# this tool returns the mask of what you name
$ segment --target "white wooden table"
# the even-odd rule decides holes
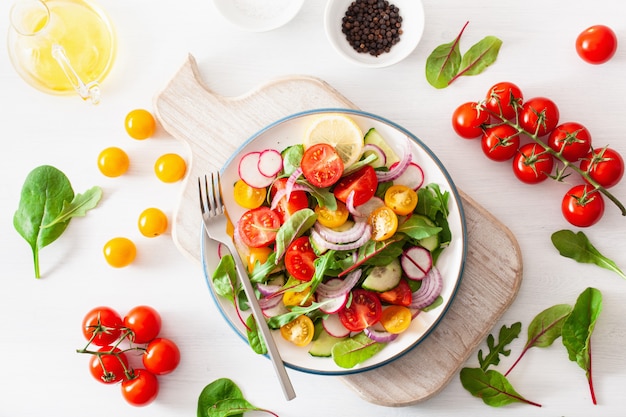
[[[514,2],[442,0],[425,2],[426,25],[422,42],[408,59],[387,69],[359,69],[336,55],[325,38],[322,22],[324,2],[309,0],[290,24],[265,34],[242,32],[223,20],[209,0],[162,2],[109,0],[100,2],[116,25],[120,52],[113,71],[103,85],[103,101],[96,108],[73,97],[47,96],[26,85],[9,65],[5,42],[0,42],[0,136],[5,146],[0,171],[2,202],[0,208],[0,350],[3,356],[0,383],[0,416],[34,416],[44,413],[57,416],[168,416],[195,415],[198,395],[204,386],[221,376],[235,380],[252,403],[283,416],[308,415],[413,416],[417,415],[618,416],[625,410],[626,358],[623,354],[626,283],[614,273],[559,257],[549,240],[552,232],[570,226],[562,219],[559,208],[564,184],[521,185],[506,166],[485,160],[476,142],[458,139],[450,126],[451,111],[462,102],[479,99],[494,82],[509,80],[519,85],[527,97],[547,95],[560,106],[562,120],[576,120],[587,126],[598,144],[609,144],[626,155],[626,142],[623,132],[626,54],[621,46],[613,60],[602,66],[587,65],[575,54],[574,39],[581,30],[599,22],[613,27],[621,41],[626,40],[625,6],[618,0],[590,1]],[[146,142],[129,139],[123,128],[125,113],[137,107],[151,108],[153,99],[191,52],[209,86],[223,95],[237,96],[273,78],[296,74],[311,75],[325,80],[359,108],[393,120],[418,135],[444,162],[459,187],[511,229],[521,246],[525,274],[517,299],[494,328],[522,321],[524,328],[539,311],[558,303],[572,303],[587,286],[597,287],[604,294],[604,308],[593,337],[593,373],[599,405],[592,406],[584,373],[558,346],[530,352],[509,379],[521,394],[543,405],[542,409],[515,404],[503,410],[490,408],[464,390],[457,377],[436,397],[410,407],[388,408],[367,403],[339,379],[289,371],[299,397],[287,403],[273,377],[270,362],[253,354],[221,318],[209,295],[199,264],[180,253],[169,234],[153,239],[140,237],[135,218],[145,208],[156,205],[171,215],[176,209],[181,185],[160,183],[151,172],[155,158],[168,151],[184,154],[189,150],[162,130]],[[183,358],[176,372],[162,378],[158,401],[143,409],[125,404],[117,388],[96,383],[88,373],[86,358],[74,352],[84,344],[79,326],[84,314],[95,305],[108,305],[123,313],[138,304],[151,304],[163,314],[163,334],[178,342]],[[77,192],[99,184],[106,194],[97,211],[72,222],[64,236],[41,252],[42,279],[34,280],[30,249],[13,228],[12,221],[23,180],[32,168],[49,163],[65,171]],[[435,90],[425,82],[424,61],[435,46],[451,41],[468,19],[470,23],[461,42],[462,51],[486,35],[498,36],[504,43],[496,63],[480,76],[462,78],[445,90]],[[610,205],[601,223],[585,231],[602,252],[626,269],[625,219]],[[117,234],[135,239],[139,253],[134,265],[118,270],[108,267],[101,254],[103,243]],[[117,145],[128,151],[132,166],[125,177],[107,179],[97,171],[96,158],[101,149]],[[0,34],[6,38],[10,1],[0,3]],[[511,345],[512,357],[503,359],[503,371],[526,342],[524,334]],[[626,200],[625,181],[612,190]],[[473,353],[467,366],[478,365]]]

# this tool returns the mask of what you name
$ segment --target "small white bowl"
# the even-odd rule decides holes
[[[421,0],[387,0],[390,4],[398,7],[402,22],[402,34],[399,42],[394,45],[389,52],[374,56],[367,53],[359,53],[350,45],[346,37],[342,32],[342,20],[349,6],[355,0],[328,0],[325,11],[324,23],[327,36],[331,44],[338,53],[349,61],[361,66],[376,68],[386,67],[397,63],[409,56],[417,46],[422,36],[424,28],[424,10]]]
[[[304,0],[214,0],[214,3],[219,12],[230,22],[241,29],[253,32],[262,32],[272,30],[284,25],[293,19],[300,10],[304,3]]]

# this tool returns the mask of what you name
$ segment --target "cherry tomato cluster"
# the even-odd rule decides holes
[[[159,336],[161,328],[161,316],[154,308],[145,305],[133,307],[123,318],[116,310],[106,306],[100,306],[92,309],[85,316],[82,323],[82,332],[88,343],[83,349],[78,349],[77,352],[91,355],[89,363],[89,369],[94,378],[103,384],[112,384],[121,383],[122,395],[129,404],[136,406],[145,406],[155,400],[159,391],[159,376],[168,374],[175,370],[180,361],[180,352],[174,341]],[[135,367],[133,360],[138,362]]]
[[[117,268],[125,267],[131,264],[136,257],[137,249],[133,241],[125,237],[115,237],[106,242],[103,251],[106,262],[110,265]],[[142,109],[135,109],[128,113],[125,120],[125,130],[132,139],[143,140],[152,136],[156,130],[156,121],[149,111]],[[118,177],[126,173],[130,164],[129,157],[123,149],[116,147],[110,147],[103,150],[98,157],[98,167],[102,174],[108,177]],[[154,171],[158,179],[166,183],[176,182],[183,178],[187,169],[185,160],[179,154],[167,153],[159,157],[154,164]],[[140,213],[137,224],[140,232],[143,236],[150,238],[158,236],[166,232],[168,227],[168,219],[165,213],[157,208],[151,207]]]
[[[607,189],[616,185],[624,175],[624,160],[617,151],[607,146],[594,148],[590,132],[582,124],[575,122],[560,122],[559,109],[553,101],[545,97],[536,97],[525,100],[519,87],[512,82],[500,82],[490,87],[483,101],[462,103],[453,113],[452,126],[458,135],[467,139],[481,138],[481,147],[487,157],[495,161],[512,161],[512,169],[515,176],[524,183],[535,184],[551,178],[562,182],[566,179],[578,178],[578,183],[568,190],[562,200],[561,209],[566,220],[576,227],[588,227],[599,221],[603,214],[605,206],[604,197],[608,198],[626,214],[624,207]]]

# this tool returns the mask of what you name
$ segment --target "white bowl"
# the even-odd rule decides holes
[[[409,56],[417,46],[422,36],[424,27],[424,12],[421,0],[388,0],[390,4],[398,6],[402,20],[402,34],[399,42],[392,47],[390,51],[376,56],[365,53],[359,53],[350,45],[346,37],[342,32],[342,20],[349,6],[355,0],[328,0],[325,11],[324,23],[327,36],[331,44],[338,53],[349,61],[361,66],[376,68],[386,67],[397,63]]]
[[[261,32],[275,29],[284,25],[293,19],[300,10],[304,3],[304,0],[214,0],[214,3],[219,12],[229,21],[234,25],[244,30],[255,32]]]

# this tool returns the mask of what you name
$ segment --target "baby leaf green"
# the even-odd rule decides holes
[[[494,63],[497,58],[502,42],[500,39],[494,36],[487,36],[475,44],[463,55],[459,71],[449,83],[451,83],[458,77],[466,75],[476,75],[481,73],[490,65]]]
[[[453,41],[437,46],[427,58],[425,71],[427,81],[434,87],[438,89],[445,88],[458,72],[461,62],[461,56],[459,44],[462,35],[469,22],[467,22],[463,27],[461,31]]]
[[[275,263],[278,264],[290,243],[312,227],[316,220],[317,216],[314,211],[306,207],[305,209],[299,210],[287,219],[283,225],[279,229],[276,236],[276,246],[275,250],[276,254]]]
[[[363,332],[362,332],[343,341],[337,343],[333,346],[332,355],[334,362],[340,367],[349,369],[366,360],[372,357],[383,349],[387,344],[376,342],[367,337]]]
[[[69,219],[57,223],[50,227],[42,228],[42,226],[55,220],[63,210],[64,204],[74,199],[74,192],[68,179],[63,172],[54,167],[48,165],[44,165],[36,168],[29,173],[24,182],[17,211],[15,213],[13,219],[14,229],[28,242],[32,251],[36,278],[40,278],[39,251],[56,240],[65,230],[69,223]]]
[[[591,347],[590,343],[592,334],[597,320],[602,310],[602,295],[600,291],[594,288],[589,287],[579,295],[572,311],[563,324],[562,329],[562,341],[568,352],[569,359],[577,363],[585,371],[588,382],[593,403],[596,404],[596,400],[592,381],[591,352]]]
[[[482,370],[486,371],[489,366],[499,364],[500,360],[500,355],[509,356],[511,352],[510,349],[505,349],[509,344],[518,337],[521,331],[521,322],[517,322],[509,327],[503,325],[499,332],[497,345],[494,337],[491,333],[487,339],[487,344],[489,348],[489,351],[485,357],[481,348],[478,353],[478,359]]]
[[[553,244],[562,256],[572,259],[580,263],[590,263],[612,271],[616,273],[621,277],[626,279],[626,275],[619,268],[614,261],[601,254],[591,243],[586,235],[581,231],[575,233],[570,230],[561,230],[552,234],[551,239]]]
[[[245,399],[241,390],[233,381],[227,378],[219,378],[204,387],[199,396],[198,400],[197,417],[242,417],[245,412],[256,411],[261,411],[276,416],[276,414],[266,409],[263,409],[253,405]]]
[[[102,196],[102,191],[100,187],[94,186],[83,194],[79,193],[75,195],[71,202],[65,201],[64,202],[62,210],[57,217],[50,222],[41,226],[43,228],[47,228],[63,222],[69,221],[73,217],[84,217],[88,211],[96,207]]]
[[[263,337],[257,325],[257,323],[253,315],[249,315],[246,321],[246,331],[248,340],[251,347],[254,352],[258,354],[267,354],[267,348],[263,339]]]
[[[506,378],[500,373],[494,370],[489,370],[485,371],[480,368],[463,368],[460,373],[461,382],[464,388],[474,396],[482,399],[485,404],[495,407],[499,407],[516,402],[520,402],[540,407],[541,405],[528,400],[523,397],[517,392]]]

